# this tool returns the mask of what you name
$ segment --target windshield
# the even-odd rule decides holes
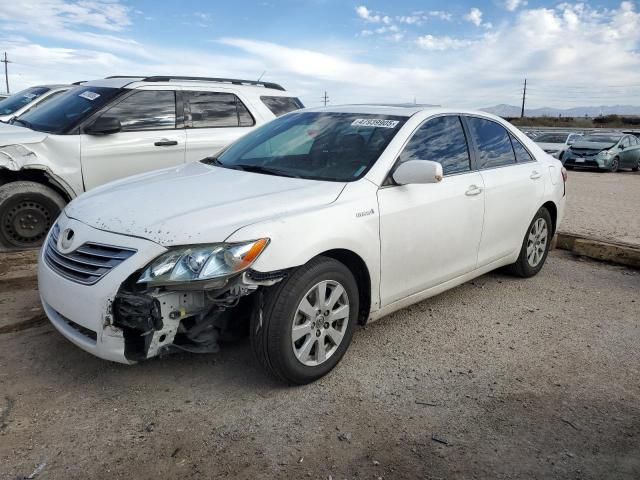
[[[10,115],[27,105],[50,90],[48,87],[31,87],[8,97],[0,102],[0,115]]]
[[[37,131],[52,133],[64,133],[104,105],[117,95],[122,90],[114,88],[83,86],[79,86],[69,90],[50,101],[41,107],[25,114],[14,120],[15,124],[22,125]]]
[[[567,139],[568,135],[566,134],[548,133],[550,134],[543,134],[536,137],[535,141],[539,143],[564,143]]]
[[[586,142],[609,143],[616,143],[623,137],[619,136],[596,135],[587,135],[580,140]]]
[[[212,163],[219,166],[267,174],[321,180],[346,182],[360,179],[375,162],[398,131],[406,121],[406,117],[383,115],[374,115],[328,112],[298,112],[283,116],[248,134],[232,145],[216,159],[205,159],[204,163]]]

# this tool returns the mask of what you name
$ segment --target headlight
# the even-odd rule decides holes
[[[255,241],[240,243],[228,244],[224,243],[207,245],[199,245],[175,248],[170,250],[156,259],[147,267],[136,283],[165,284],[216,279],[242,272],[251,266],[268,245],[270,239],[264,238]]]
[[[599,152],[597,156],[603,158],[604,158],[608,157],[612,155],[612,152],[609,150],[604,150],[600,152]]]

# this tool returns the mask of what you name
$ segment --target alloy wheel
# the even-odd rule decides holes
[[[311,367],[321,365],[335,353],[340,345],[348,327],[350,309],[348,296],[344,287],[338,282],[331,280],[323,280],[312,287],[303,297],[298,306],[294,316],[291,334],[292,347],[296,358],[303,364]]]
[[[533,224],[530,230],[527,241],[527,261],[531,267],[536,267],[541,261],[545,253],[548,241],[548,228],[547,223],[544,218],[538,218]]]

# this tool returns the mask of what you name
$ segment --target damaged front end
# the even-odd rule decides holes
[[[177,351],[185,351],[195,353],[216,353],[219,349],[219,342],[232,340],[248,334],[250,316],[255,310],[258,289],[276,284],[286,276],[286,271],[265,274],[248,269],[269,242],[261,240],[242,244],[191,247],[168,252],[157,259],[141,272],[137,272],[121,285],[112,305],[112,324],[122,330],[125,342],[125,357],[132,362]]]

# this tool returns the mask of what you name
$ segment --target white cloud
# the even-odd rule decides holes
[[[452,20],[452,14],[451,14],[447,12],[441,11],[435,10],[437,11],[431,11],[427,12],[428,16],[434,17],[439,19],[448,21]]]
[[[473,44],[473,41],[453,38],[448,36],[441,36],[439,37],[430,35],[419,36],[416,41],[417,45],[423,49],[431,51],[441,51],[464,48]]]
[[[374,23],[378,23],[382,21],[381,15],[374,15],[371,10],[369,10],[366,6],[362,5],[357,7],[356,8],[356,12],[359,17],[364,20],[370,22]]]
[[[111,31],[121,31],[132,23],[129,15],[132,10],[118,1],[106,0],[24,0],[20,1],[4,1],[0,12],[0,20],[10,21],[20,24],[26,24],[36,28],[49,28],[56,29],[82,26]]]
[[[483,12],[479,9],[475,7],[471,8],[469,12],[465,15],[464,14],[464,19],[478,27],[482,25],[482,20]]]
[[[525,0],[505,0],[502,4],[506,10],[510,11],[514,11],[521,7],[523,7],[527,5],[529,3]]]

